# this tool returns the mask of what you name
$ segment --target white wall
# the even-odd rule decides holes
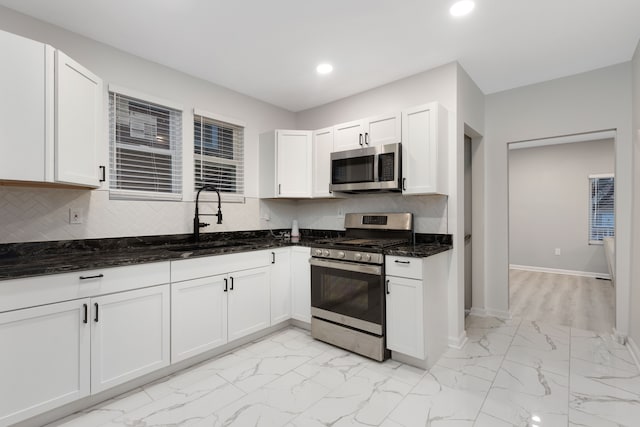
[[[509,150],[509,263],[514,265],[590,273],[608,276],[608,270],[603,245],[590,245],[588,241],[589,205],[589,175],[596,174],[614,173],[614,140],[604,140],[561,144]],[[555,248],[561,249],[561,255],[555,256]]]
[[[486,133],[481,147],[484,152],[485,254],[485,276],[484,301],[473,300],[484,311],[508,314],[508,262],[507,143],[609,129],[616,129],[616,236],[616,279],[617,295],[616,326],[621,334],[628,333],[628,303],[630,272],[632,179],[631,108],[631,63],[624,63],[585,73],[489,95],[486,99]]]
[[[633,192],[634,196],[633,205],[633,244],[631,258],[636,261],[632,263],[631,281],[631,289],[630,308],[632,306],[630,324],[630,336],[635,347],[636,355],[640,357],[640,321],[640,283],[640,263],[637,262],[640,256],[640,41],[633,56],[632,67],[632,95],[633,101],[632,114],[634,174],[633,175]]]
[[[207,227],[204,232],[259,228],[259,202],[257,198],[257,146],[259,133],[276,128],[290,128],[295,126],[295,114],[227,89],[125,53],[108,46],[4,8],[0,6],[0,29],[46,43],[60,49],[104,79],[106,86],[113,84],[176,103],[184,107],[183,122],[183,140],[186,154],[190,153],[193,141],[192,112],[194,107],[245,122],[245,159],[247,204],[223,204],[224,224]],[[109,201],[107,191],[52,190],[48,189],[21,189],[0,187],[0,243],[26,241],[106,237],[176,233],[188,233],[192,231],[193,202],[193,191],[184,192],[185,202],[138,202]],[[82,208],[85,213],[84,224],[72,226],[68,225],[68,211],[70,207]],[[185,188],[193,189],[193,177],[185,173]],[[192,167],[191,157],[184,155],[185,170]],[[105,124],[104,140],[105,154],[108,138]]]

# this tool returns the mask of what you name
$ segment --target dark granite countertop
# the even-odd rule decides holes
[[[342,236],[344,231],[302,229],[302,241],[294,244],[282,237],[282,233],[289,230],[265,230],[213,233],[205,233],[201,235],[201,242],[194,244],[191,234],[59,241],[0,244],[0,280],[20,278],[68,272],[191,258],[285,247],[293,245],[312,246],[315,240]],[[387,249],[384,253],[392,255],[423,257],[451,249],[451,235],[428,235],[416,234],[415,245]]]

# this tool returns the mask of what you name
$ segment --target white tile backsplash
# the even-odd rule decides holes
[[[137,201],[110,200],[108,190],[92,190],[15,187],[0,187],[0,243],[136,236],[191,233],[194,208],[194,202]],[[300,200],[262,200],[247,197],[245,203],[223,203],[223,224],[215,225],[215,218],[205,217],[203,221],[213,223],[202,232],[290,228],[293,220],[297,219],[301,228],[326,229],[343,229],[344,217],[337,214],[347,212],[413,212],[416,232],[429,233],[447,233],[447,196],[417,196],[405,197],[393,194],[373,195],[354,195],[344,199]],[[69,224],[69,208],[82,210],[83,224]],[[209,201],[200,201],[200,213],[216,213],[216,203]]]
[[[139,201],[109,200],[109,192],[101,190],[86,190],[16,187],[0,187],[0,243],[96,238],[191,233],[193,225],[194,202]],[[260,229],[259,210],[259,199],[247,198],[245,203],[223,203],[223,224],[219,225],[215,224],[215,217],[206,217],[202,220],[213,224],[203,229],[204,232],[230,231]],[[69,208],[81,209],[83,213],[83,224],[69,224]],[[216,203],[208,201],[200,201],[200,213],[216,213]]]

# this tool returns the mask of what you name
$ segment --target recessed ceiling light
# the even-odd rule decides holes
[[[470,0],[462,0],[453,4],[450,9],[450,15],[457,17],[466,15],[472,11],[475,7],[475,3]]]
[[[332,64],[324,63],[319,65],[318,65],[316,69],[319,74],[327,74],[331,72],[332,72],[333,68]]]

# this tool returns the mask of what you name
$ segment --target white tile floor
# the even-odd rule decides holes
[[[466,327],[469,341],[462,350],[450,349],[433,369],[427,372],[392,361],[378,363],[314,340],[303,329],[288,328],[231,352],[50,425],[70,427],[81,426],[130,427],[171,426],[282,426],[291,427],[324,426],[373,426],[396,427],[423,426],[469,426],[490,427],[513,426],[588,426],[599,427],[640,425],[640,375],[628,350],[604,334],[525,320],[502,320],[469,316]]]

